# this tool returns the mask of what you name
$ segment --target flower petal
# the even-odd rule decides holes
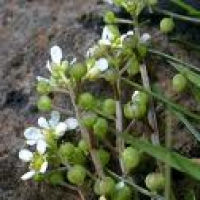
[[[145,43],[149,41],[151,39],[151,35],[149,33],[145,33],[141,36],[140,41],[141,43]]]
[[[33,153],[30,151],[26,149],[23,149],[19,151],[19,157],[22,161],[26,162],[30,162],[31,161],[33,157]]]
[[[58,46],[56,45],[52,47],[50,51],[51,58],[53,62],[53,63],[58,64],[60,64],[63,56],[62,55],[62,49]]]
[[[48,165],[48,162],[46,160],[44,163],[43,161],[43,165],[42,163],[40,170],[40,173],[45,173],[47,169]]]
[[[57,126],[55,132],[56,135],[59,136],[63,136],[65,132],[68,128],[67,124],[63,122],[60,122]]]
[[[57,126],[59,122],[60,118],[60,113],[57,111],[52,111],[51,113],[51,117],[49,121],[50,126],[53,128]]]
[[[41,129],[39,129],[35,127],[29,127],[31,128],[27,128],[24,133],[25,138],[28,140],[39,140],[37,139],[41,138],[42,134],[40,130]]]
[[[38,124],[41,128],[48,129],[50,128],[48,123],[46,119],[44,117],[40,117],[38,120]]]
[[[79,124],[78,125],[78,120],[74,118],[67,118],[69,119],[65,120],[66,125],[67,123],[67,128],[70,130],[76,129],[77,128]]]
[[[101,72],[102,70],[102,72],[108,69],[108,63],[107,59],[103,58],[101,58],[95,62],[95,67],[99,68]]]
[[[21,177],[22,181],[23,179],[24,181],[29,179],[33,177],[36,173],[33,169],[32,171],[30,171],[25,174]]]
[[[44,154],[46,152],[47,144],[44,140],[39,140],[36,147],[37,150],[40,154]]]

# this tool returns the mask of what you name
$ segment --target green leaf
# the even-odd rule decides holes
[[[190,120],[189,122],[187,118],[185,118],[185,116],[183,114],[172,109],[170,109],[177,117],[188,129],[194,136],[199,142],[200,140],[200,134],[190,122]]]
[[[181,73],[191,82],[195,85],[200,88],[200,75],[191,70],[184,66],[180,64],[174,63],[176,62],[169,61],[170,64],[174,67]]]
[[[159,145],[154,145],[147,141],[143,139],[138,139],[126,133],[123,134],[123,135],[125,142],[132,145],[137,148],[141,151],[146,153],[159,160],[167,164],[171,167],[181,172],[185,173],[189,175],[195,179],[200,181],[200,165],[183,156],[182,156],[179,154],[171,151],[166,148]]]

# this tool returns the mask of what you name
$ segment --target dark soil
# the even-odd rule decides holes
[[[65,55],[71,57],[75,56],[79,59],[83,58],[86,51],[96,38],[95,28],[95,24],[89,29],[85,29],[78,21],[82,15],[98,9],[95,0],[60,0],[56,1],[52,0],[33,0],[1,0],[0,3],[0,92],[0,183],[0,200],[31,200],[35,199],[40,200],[49,198],[49,200],[74,199],[71,193],[67,192],[65,188],[57,189],[43,185],[37,184],[30,182],[26,183],[20,180],[21,175],[27,170],[18,158],[18,151],[23,143],[23,132],[24,128],[34,123],[38,117],[38,112],[34,105],[36,98],[34,85],[37,75],[44,75],[46,72],[45,66],[48,55],[49,47],[54,44],[59,44],[64,50]]]
[[[94,42],[99,37],[97,33],[100,28],[101,20],[97,19],[97,24],[95,14],[100,12],[101,6],[97,4],[97,0],[14,0],[0,0],[0,103],[0,200],[41,200],[45,199],[52,200],[78,199],[77,194],[68,189],[55,187],[44,184],[37,184],[32,181],[24,182],[20,180],[21,175],[27,170],[24,164],[18,158],[18,152],[24,142],[23,135],[24,128],[36,122],[39,113],[35,106],[36,98],[35,88],[36,76],[41,75],[47,75],[45,66],[48,55],[49,48],[54,44],[60,45],[64,50],[64,54],[69,58],[76,57],[82,61],[86,51]],[[156,46],[163,51],[176,55],[181,59],[196,65],[200,64],[200,56],[193,51],[189,51],[181,45],[170,43],[168,39],[160,35],[158,31],[155,27],[145,27],[156,39]],[[189,157],[200,157],[199,146],[191,135],[176,120],[174,123],[174,149]],[[152,76],[162,85],[162,90],[171,95],[170,86],[170,78],[172,78],[172,70],[159,59],[151,61],[151,56],[149,59],[152,66]],[[181,178],[176,173],[177,183],[181,185],[179,189],[181,194],[185,189],[184,183]],[[192,101],[187,98],[189,94],[185,94],[183,101],[184,105],[191,106],[195,106]],[[199,39],[199,33],[194,27],[194,32],[192,36]],[[200,187],[195,183],[198,191]],[[200,194],[197,198],[200,199]]]

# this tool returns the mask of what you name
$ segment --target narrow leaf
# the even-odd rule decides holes
[[[126,143],[130,144],[134,146],[143,152],[144,152],[161,161],[169,165],[173,168],[179,171],[187,174],[196,179],[200,181],[200,165],[183,156],[182,156],[179,154],[171,151],[166,148],[159,145],[153,145],[149,142],[145,140],[139,139],[136,138],[126,133],[124,133],[123,136],[126,142]]]

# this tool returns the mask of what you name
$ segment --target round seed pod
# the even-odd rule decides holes
[[[82,108],[86,109],[91,110],[95,107],[95,100],[93,96],[91,95],[93,94],[88,93],[84,93],[80,95],[78,99],[78,105]]]
[[[101,118],[99,117],[93,127],[93,129],[94,135],[95,135],[101,139],[104,139],[106,137],[108,130],[108,124],[107,120],[106,120],[103,118]]]
[[[168,17],[164,18],[163,18],[160,23],[160,29],[162,33],[168,33],[172,32],[175,26],[174,22],[172,18],[166,18]]]
[[[122,153],[121,158],[126,172],[130,172],[130,171],[138,166],[140,161],[140,154],[138,150],[132,147],[127,147]]]
[[[181,74],[176,74],[173,78],[172,82],[173,90],[177,92],[182,92],[186,89],[187,85],[187,79]]]
[[[52,108],[52,103],[50,97],[49,97],[45,95],[44,95],[40,97],[37,103],[37,106],[40,111],[50,111]]]
[[[106,99],[103,104],[103,112],[107,115],[115,115],[116,111],[116,101],[113,99]]]
[[[67,173],[67,177],[69,182],[76,185],[82,185],[84,183],[86,176],[86,171],[84,167],[79,165],[73,165],[75,166],[71,167]]]
[[[165,184],[165,179],[163,175],[164,174],[158,173],[152,173],[148,175],[145,180],[145,183],[148,189],[150,189],[152,191],[159,191],[163,189]]]
[[[82,117],[81,122],[83,126],[89,129],[91,129],[95,123],[97,119],[97,115],[96,114],[91,112],[86,112],[88,113],[84,113],[84,115]]]
[[[79,63],[77,63],[70,68],[70,73],[71,77],[72,77],[77,81],[79,81],[83,78],[87,71],[87,69],[86,65]]]

